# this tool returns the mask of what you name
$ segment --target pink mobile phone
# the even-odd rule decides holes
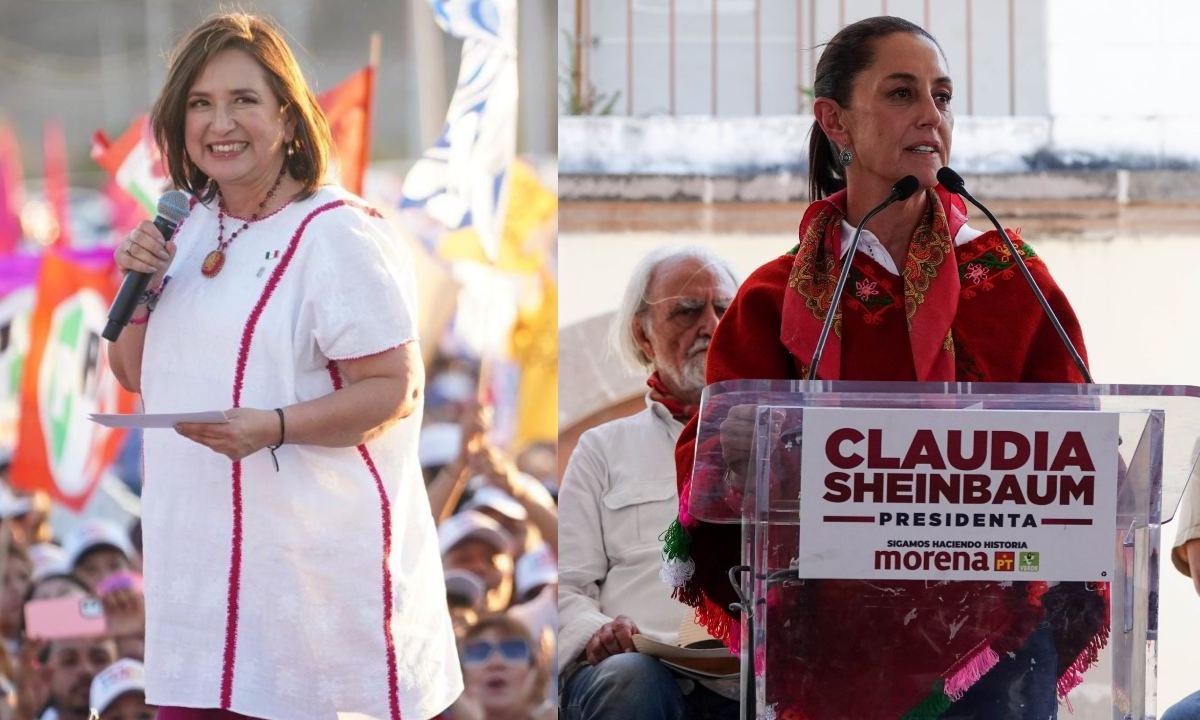
[[[25,605],[25,615],[26,635],[31,638],[51,640],[65,638],[94,637],[106,634],[106,623],[101,602],[96,597],[73,595],[65,597],[31,601]]]

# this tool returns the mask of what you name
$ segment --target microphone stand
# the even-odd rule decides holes
[[[1003,240],[1014,259],[1015,264],[1027,283],[1086,383],[1090,384],[1094,382],[1089,370],[1036,282],[1012,240],[991,211],[971,195],[965,188],[963,179],[956,172],[945,166],[938,173],[938,181],[949,190],[963,197],[976,207],[986,216]]]
[[[814,380],[833,322],[857,249],[862,231],[866,223],[877,214],[895,202],[906,199],[918,189],[919,183],[914,176],[909,175],[904,177],[894,185],[888,197],[865,215],[856,228],[848,249],[833,294],[816,346],[807,375],[806,380]]]

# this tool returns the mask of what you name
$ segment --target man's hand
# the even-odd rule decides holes
[[[468,460],[468,465],[473,473],[482,476],[488,484],[497,488],[514,498],[520,499],[524,491],[516,481],[518,470],[516,466],[505,452],[485,441],[479,447],[477,451],[472,453]]]
[[[17,706],[15,716],[16,720],[34,720],[48,701],[50,693],[47,671],[37,658],[47,645],[47,640],[28,639],[20,649],[18,659]]]
[[[596,665],[609,656],[627,652],[636,652],[632,639],[633,635],[640,632],[632,620],[625,616],[619,615],[611,622],[604,625],[590,638],[585,647],[585,657],[589,664]]]
[[[145,617],[144,600],[141,593],[131,588],[120,588],[103,594],[100,598],[104,608],[108,632],[119,640],[125,637],[145,637]]]

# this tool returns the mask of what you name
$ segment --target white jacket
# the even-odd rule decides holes
[[[672,588],[660,581],[661,535],[678,513],[674,448],[682,427],[662,404],[650,400],[647,394],[647,410],[596,427],[583,434],[568,463],[559,494],[560,581],[558,666],[563,680],[594,632],[620,614],[630,617],[642,633],[661,642],[674,643],[682,620],[689,609],[671,597]]]

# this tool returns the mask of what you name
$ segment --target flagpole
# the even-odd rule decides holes
[[[365,127],[365,136],[361,144],[361,156],[359,166],[363,175],[363,185],[360,189],[365,196],[365,178],[370,158],[370,146],[372,134],[374,98],[377,81],[377,70],[380,62],[381,54],[382,32],[374,32],[370,35],[368,64],[369,70],[367,96],[365,107],[366,118]]]

